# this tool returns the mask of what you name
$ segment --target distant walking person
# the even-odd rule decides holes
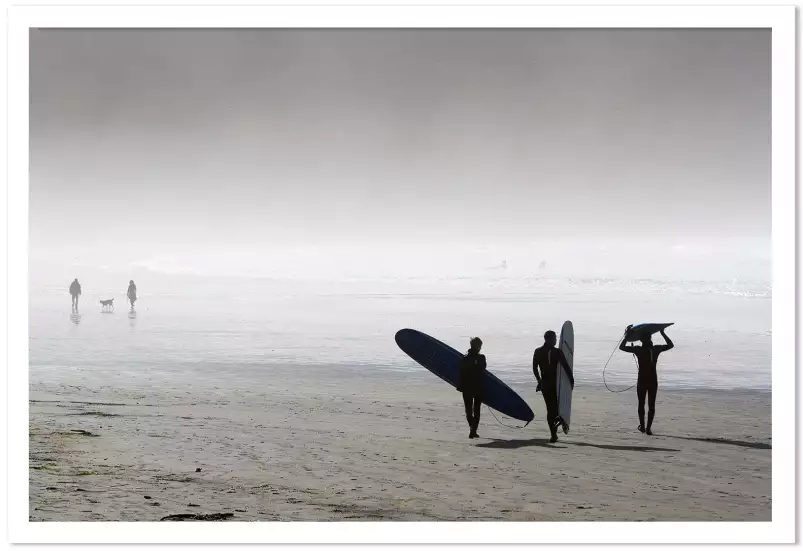
[[[548,330],[544,335],[544,345],[536,349],[533,356],[533,372],[538,383],[536,391],[541,391],[546,405],[548,426],[551,434],[550,442],[554,443],[558,440],[557,429],[560,422],[558,407],[557,385],[559,364],[563,366],[570,377],[572,388],[574,383],[571,371],[562,351],[556,347],[557,339],[555,331]]]
[[[627,333],[618,348],[623,351],[632,353],[636,356],[638,363],[637,393],[638,399],[638,414],[640,423],[638,428],[640,432],[652,435],[651,428],[655,414],[655,403],[658,386],[657,369],[657,362],[659,354],[673,348],[674,344],[662,329],[660,332],[666,343],[665,345],[654,345],[650,335],[640,338],[642,346],[626,346]],[[648,397],[649,412],[646,427],[644,423],[644,412],[645,397]],[[627,328],[629,332],[632,325]]]
[[[487,368],[486,357],[480,353],[482,342],[480,338],[475,337],[470,340],[470,349],[460,362],[459,385],[458,390],[462,391],[466,416],[470,429],[469,438],[478,438],[477,429],[479,424],[483,393],[483,379]]]
[[[127,297],[130,303],[132,312],[134,310],[134,306],[137,299],[137,289],[135,284],[133,280],[130,280],[129,285],[127,291]]]
[[[78,305],[79,297],[82,293],[80,284],[76,277],[69,287],[69,292],[72,298],[72,311],[78,311]]]

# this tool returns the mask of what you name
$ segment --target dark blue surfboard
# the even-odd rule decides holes
[[[451,385],[456,388],[459,380],[459,364],[464,355],[445,344],[421,332],[411,329],[402,329],[396,333],[395,339],[399,347],[414,360]],[[534,413],[524,400],[513,390],[493,374],[486,370],[483,386],[483,402],[492,408],[508,416],[528,423],[534,419]]]

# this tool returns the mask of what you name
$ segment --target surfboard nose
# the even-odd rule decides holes
[[[408,328],[403,328],[396,332],[395,337],[395,342],[401,346],[402,342],[409,342],[410,339],[415,337],[419,332],[415,330]]]

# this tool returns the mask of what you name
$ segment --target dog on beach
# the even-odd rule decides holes
[[[100,303],[102,307],[102,310],[109,311],[113,311],[114,309],[114,298],[106,300],[100,300]]]

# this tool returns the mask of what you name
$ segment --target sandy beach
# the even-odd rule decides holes
[[[33,25],[18,33],[28,88],[18,109],[27,137],[11,155],[9,239],[9,385],[27,369],[28,395],[13,390],[9,414],[25,417],[18,399],[29,402],[29,518],[42,533],[59,521],[360,521],[452,521],[510,521],[537,540],[545,530],[526,521],[768,521],[791,528],[791,465],[781,452],[795,444],[789,428],[793,368],[792,245],[772,240],[791,233],[791,190],[793,172],[778,171],[787,149],[772,157],[784,112],[775,108],[775,65],[794,16],[742,10],[703,27],[634,28],[629,15],[606,13],[600,25],[551,23],[533,7],[505,8],[497,21],[489,8],[472,6],[460,24],[388,27],[383,18],[422,22],[433,11],[422,6],[366,8],[372,24],[276,26],[272,8],[241,16],[245,27],[217,28],[217,12],[202,10],[211,25],[190,29]],[[478,439],[470,439],[461,394],[424,367],[429,358],[449,370],[446,353],[399,348],[394,335],[413,328],[464,354],[478,336],[490,371],[517,392],[536,413],[527,427],[482,408]],[[532,369],[534,350],[572,321],[573,403],[570,432],[552,444]],[[614,394],[656,370],[659,384],[654,436],[639,433],[636,389]],[[653,343],[674,347],[633,354],[619,348],[631,325],[666,326]],[[772,423],[781,435],[773,472]],[[651,524],[643,542],[662,538]],[[749,532],[774,529],[751,522]],[[766,22],[741,27],[740,18]],[[305,19],[307,8],[286,17]]]
[[[233,521],[446,520],[766,521],[771,519],[771,394],[760,391],[659,390],[654,437],[637,433],[635,390],[619,395],[580,382],[575,391],[571,432],[549,445],[543,400],[533,385],[513,385],[535,410],[536,420],[524,429],[502,427],[483,407],[479,440],[469,440],[460,395],[426,371],[410,373],[351,368],[273,368],[257,387],[232,379],[225,387],[215,378],[192,381],[192,389],[177,383],[122,390],[107,386],[68,386],[58,382],[32,384],[30,396],[30,519],[34,521],[156,521],[172,515],[221,515]]]

